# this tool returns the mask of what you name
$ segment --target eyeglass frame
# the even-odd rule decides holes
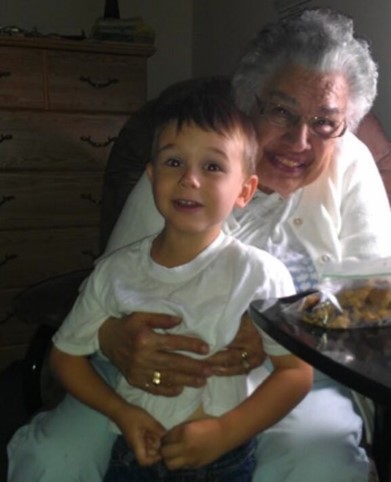
[[[305,120],[306,116],[305,116],[291,112],[284,104],[276,102],[274,107],[282,107],[288,114],[286,120],[282,118],[280,123],[274,119],[271,119],[269,115],[265,112],[266,106],[273,104],[271,101],[263,101],[256,95],[255,97],[259,115],[264,118],[271,124],[277,127],[288,129],[296,126],[301,123],[302,118],[312,134],[323,139],[324,140],[335,139],[343,136],[347,129],[347,123],[345,118],[342,120],[331,134],[332,135],[318,133],[311,124],[312,123],[317,121],[323,117],[319,116],[310,116],[309,120]],[[333,134],[343,125],[341,132],[336,135]],[[323,119],[327,119],[326,115]]]

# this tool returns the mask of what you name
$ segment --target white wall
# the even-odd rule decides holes
[[[191,77],[192,73],[192,57],[191,53],[193,30],[193,0],[119,0],[120,18],[140,16],[156,31],[156,53],[150,59],[148,63],[148,98],[154,97],[161,90],[175,81]],[[96,18],[103,16],[104,8],[104,0],[0,0],[0,26],[14,25],[20,28],[30,31],[36,28],[41,33],[80,34],[83,29],[88,36]]]

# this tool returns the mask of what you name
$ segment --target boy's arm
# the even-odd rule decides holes
[[[118,395],[114,391],[93,368],[87,357],[71,355],[60,350],[55,345],[50,352],[50,366],[54,374],[68,392],[83,403],[100,412],[114,421],[117,417],[126,404],[125,400]]]
[[[180,425],[171,430],[164,438],[162,452],[165,462],[170,469],[176,469],[184,466],[199,467],[216,459],[223,454],[239,446],[250,438],[270,427],[286,415],[301,401],[311,388],[313,376],[313,369],[307,363],[292,355],[270,357],[274,366],[274,370],[270,375],[253,393],[238,406],[218,418],[212,418]]]
[[[161,459],[160,452],[160,440],[165,432],[164,428],[146,412],[140,408],[129,404],[109,386],[93,367],[85,356],[75,356],[63,352],[54,346],[50,354],[50,366],[54,373],[66,390],[81,402],[102,413],[118,425],[128,443],[133,449],[140,464],[149,465]]]
[[[311,389],[313,378],[313,368],[301,359],[293,355],[284,355],[282,356],[270,356],[274,370],[254,392],[254,393],[233,410],[223,415],[224,432],[232,435],[232,447],[236,446],[273,425],[286,415],[300,402]]]

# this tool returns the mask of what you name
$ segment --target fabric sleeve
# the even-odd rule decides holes
[[[100,297],[97,293],[96,284],[97,284],[96,275],[94,271],[84,284],[78,297],[74,305],[57,332],[53,335],[53,342],[56,347],[62,351],[74,355],[89,355],[99,350],[98,331],[102,323],[109,317],[99,302]]]

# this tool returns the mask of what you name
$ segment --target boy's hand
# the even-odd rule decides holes
[[[142,466],[148,466],[154,464],[162,459],[161,452],[161,440],[166,431],[163,426],[144,410],[138,407],[130,406],[121,412],[115,421],[122,433],[128,445],[133,451],[138,463]]]
[[[209,418],[206,419],[188,422],[179,425],[170,430],[163,438],[161,452],[164,462],[169,470],[176,470],[182,468],[198,468],[203,466],[212,462],[225,453],[227,449],[224,444],[224,436],[222,426],[219,418]]]

